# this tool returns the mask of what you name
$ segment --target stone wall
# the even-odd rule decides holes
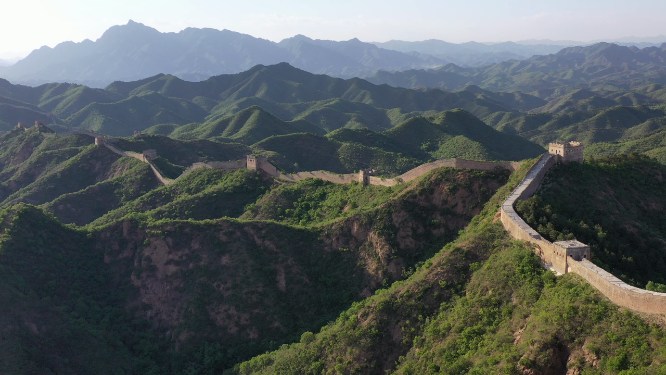
[[[443,159],[421,165],[395,178],[403,182],[408,182],[413,180],[434,169],[442,167],[463,168],[487,171],[491,171],[498,167],[512,171],[517,170],[522,164],[522,162],[508,162],[502,161],[496,162],[480,161],[476,161],[454,158],[450,159]]]
[[[400,180],[394,179],[386,179],[374,176],[368,176],[367,179],[367,183],[371,185],[386,186],[393,186],[398,184]]]
[[[452,159],[443,159],[421,165],[395,178],[384,178],[365,175],[365,180],[369,185],[388,186],[393,186],[403,182],[409,182],[437,168],[446,167],[471,169],[487,171],[491,171],[497,168],[507,169],[513,171],[519,168],[523,164],[520,162],[494,162],[474,161],[454,158]],[[286,180],[295,182],[308,178],[318,178],[336,183],[348,184],[354,181],[359,181],[362,179],[361,174],[338,174],[322,171],[316,171],[312,172],[301,172],[293,174],[283,174],[278,172],[277,177]],[[257,168],[262,169],[260,162],[257,157]],[[271,165],[267,161],[263,163]]]
[[[268,174],[273,177],[279,177],[280,173],[277,168],[272,164],[262,157],[258,157],[257,160],[257,169],[258,169],[262,170]]]
[[[316,178],[335,183],[344,184],[350,184],[354,181],[358,181],[358,174],[337,174],[329,172],[323,171],[313,171],[311,172],[300,172],[292,174],[285,174],[279,173],[277,177],[281,179],[293,182],[297,182],[303,180],[307,178]]]
[[[153,172],[157,179],[165,185],[171,185],[174,181],[163,176],[154,166],[149,159],[144,156],[146,155],[133,152],[122,151],[109,144],[105,143],[103,145],[108,149],[117,154],[123,156],[132,157],[148,164]]]
[[[666,293],[653,292],[630,286],[586,259],[578,260],[567,256],[566,250],[545,239],[525,222],[515,211],[514,206],[517,201],[529,198],[537,191],[546,173],[558,161],[558,155],[544,154],[535,164],[518,186],[502,204],[501,209],[501,221],[506,230],[513,238],[526,241],[535,245],[534,251],[541,259],[544,266],[560,274],[572,272],[577,274],[619,306],[646,313],[661,314],[666,314]]]
[[[649,291],[630,286],[606,271],[587,260],[578,261],[569,260],[569,271],[582,276],[589,283],[596,288],[616,304],[640,312],[655,314],[666,314],[666,293],[661,293]]]
[[[156,168],[153,164],[148,161],[145,162],[149,164],[149,165],[151,169],[160,182],[161,182],[165,185],[169,185],[175,182],[176,181],[167,178],[162,175],[161,174]]]

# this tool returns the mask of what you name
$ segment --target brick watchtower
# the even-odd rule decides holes
[[[583,163],[583,144],[579,142],[571,141],[572,142],[560,143],[549,143],[549,153],[558,156],[558,161],[566,163],[569,162],[576,162]]]

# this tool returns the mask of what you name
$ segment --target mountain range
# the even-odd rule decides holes
[[[599,43],[591,46],[566,48],[554,54],[533,57],[519,61],[507,61],[483,67],[471,68],[464,68],[452,64],[428,70],[411,70],[396,72],[381,71],[366,79],[377,84],[384,83],[401,87],[437,87],[450,90],[459,89],[473,83],[485,89],[496,91],[509,91],[538,92],[539,96],[546,97],[558,87],[569,86],[594,89],[598,87],[607,91],[626,90],[648,84],[663,84],[666,80],[666,44],[659,47],[638,48],[606,43]]]
[[[574,274],[557,276],[543,268],[527,243],[513,240],[498,222],[497,209],[536,160],[527,160],[517,172],[438,168],[413,181],[389,187],[359,184],[335,184],[313,178],[290,184],[254,170],[224,171],[201,167],[164,187],[147,164],[94,145],[92,136],[76,134],[45,137],[46,128],[16,129],[0,137],[0,322],[4,328],[0,348],[0,373],[11,375],[54,373],[83,374],[182,374],[457,373],[565,373],[567,369],[599,373],[661,373],[666,336],[655,318],[620,309]],[[638,287],[665,284],[663,259],[664,225],[659,219],[666,197],[659,176],[666,174],[666,167],[643,158],[623,158],[556,167],[542,197],[521,207],[548,235],[582,234],[597,250],[599,262]],[[276,163],[287,160],[304,168],[324,168],[411,167],[415,156],[435,157],[451,151],[513,154],[535,146],[535,152],[510,157],[536,156],[544,150],[515,136],[499,133],[464,111],[456,110],[411,119],[386,132],[341,128],[325,136],[303,133],[271,136],[251,146],[199,138],[180,140],[154,134],[116,139],[113,146],[126,151],[157,150],[154,166],[165,172],[197,161],[234,160],[255,152]],[[255,108],[249,108],[266,131],[281,124]],[[574,187],[579,195],[574,200],[560,199]],[[225,121],[225,130],[236,129],[233,121]],[[603,196],[613,196],[616,203],[609,206]],[[645,250],[651,259],[640,259]]]
[[[343,79],[309,73],[284,63],[268,66],[259,65],[241,73],[215,76],[200,82],[188,82],[172,75],[158,75],[136,81],[111,83],[104,90],[73,84],[47,84],[36,87],[16,85],[0,79],[0,130],[10,130],[20,121],[44,120],[56,125],[55,130],[65,131],[69,128],[80,128],[97,131],[111,135],[127,136],[155,125],[166,124],[180,126],[192,123],[211,123],[253,106],[258,106],[284,121],[306,121],[328,132],[344,127],[365,127],[375,130],[388,129],[409,118],[462,107],[480,118],[499,111],[510,112],[535,109],[546,104],[545,100],[519,93],[494,93],[476,88],[453,93],[440,90],[416,90],[373,84],[359,78]]]
[[[394,40],[381,43],[373,43],[379,47],[407,53],[412,52],[431,55],[443,59],[460,66],[478,66],[489,65],[508,60],[522,60],[537,55],[544,55],[556,53],[569,45],[536,44],[534,45],[525,45],[512,42],[508,42],[489,44],[474,42],[469,42],[457,44],[433,39],[423,41],[413,42]]]
[[[554,53],[566,46],[544,44],[524,45],[510,42],[490,44],[472,42],[457,44],[436,40],[418,42],[392,41],[381,43],[367,43],[354,39],[346,41],[315,40],[302,35],[282,40],[278,43],[227,30],[188,28],[177,33],[164,33],[130,20],[127,24],[110,27],[97,41],[85,40],[79,43],[63,42],[52,48],[44,46],[12,65],[0,63],[0,76],[13,82],[34,85],[53,82],[71,82],[101,88],[116,80],[131,81],[159,74],[171,74],[190,81],[203,80],[215,75],[237,73],[259,64],[268,65],[285,62],[310,72],[345,78],[371,76],[378,70],[391,71],[431,68],[453,63],[463,67],[489,65],[508,60],[522,60],[532,56]]]
[[[342,42],[318,41],[301,36],[297,36],[278,43],[227,30],[189,28],[177,33],[163,33],[139,23],[131,21],[124,25],[111,27],[96,41],[85,40],[79,43],[63,42],[52,48],[45,46],[33,52],[12,66],[0,69],[0,76],[16,82],[35,84],[50,82],[74,82],[86,84],[93,87],[103,87],[116,80],[135,80],[158,74],[173,74],[189,80],[202,80],[214,75],[236,73],[246,70],[258,64],[268,65],[285,62],[312,72],[344,77],[369,75],[378,69],[396,70],[437,66],[449,62],[429,56],[406,54],[388,50],[354,39]]]

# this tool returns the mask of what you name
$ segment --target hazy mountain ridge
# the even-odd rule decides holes
[[[354,39],[346,42],[318,41],[297,37],[278,43],[227,30],[189,28],[177,33],[163,33],[139,23],[131,21],[126,25],[114,26],[109,29],[95,42],[87,40],[80,43],[64,42],[53,48],[45,47],[36,50],[12,66],[0,70],[1,75],[14,81],[35,84],[50,82],[77,82],[96,87],[103,87],[116,80],[135,80],[161,73],[177,75],[187,79],[202,80],[215,75],[241,72],[259,64],[269,65],[285,62],[312,72],[345,77],[370,75],[378,68],[392,70],[441,65],[442,61],[434,57],[422,58],[380,48]]]
[[[380,72],[366,79],[377,84],[384,83],[401,87],[438,87],[451,90],[460,89],[470,84],[474,84],[486,89],[496,91],[512,91],[516,90],[528,93],[565,86],[571,86],[581,88],[593,88],[598,85],[613,85],[615,90],[627,90],[650,83],[663,84],[666,80],[666,46],[640,48],[623,46],[607,43],[600,43],[583,47],[569,47],[551,55],[536,56],[520,61],[507,61],[488,66],[475,68],[463,68],[452,64],[429,70],[412,70],[400,72]]]

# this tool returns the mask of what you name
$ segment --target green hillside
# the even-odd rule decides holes
[[[129,200],[122,205],[106,210],[104,215],[94,221],[89,220],[84,223],[92,222],[92,225],[101,225],[111,223],[129,215],[135,218],[140,217],[146,220],[174,219],[187,218],[195,220],[217,219],[225,217],[239,217],[244,211],[246,206],[253,203],[271,187],[271,181],[257,171],[243,170],[229,172],[203,168],[194,170],[170,186],[163,186]]]
[[[229,172],[198,167],[166,187],[159,183],[147,164],[93,145],[93,138],[85,135],[45,136],[34,127],[26,131],[15,129],[0,138],[0,176],[3,195],[0,212],[0,303],[5,330],[0,345],[1,374],[45,373],[164,373],[168,374],[353,372],[360,373],[509,373],[578,370],[590,373],[616,373],[630,369],[653,373],[660,367],[663,328],[616,308],[573,275],[557,278],[542,269],[530,250],[510,240],[495,217],[497,206],[525,173],[531,162],[510,176],[504,169],[491,172],[441,168],[409,183],[390,187],[334,184],[313,178],[286,184],[255,170]],[[466,111],[458,110],[410,119],[387,131],[342,128],[328,134],[292,133],[269,137],[251,145],[220,142],[219,136],[183,140],[157,134],[114,139],[113,146],[128,151],[157,150],[156,167],[173,178],[194,162],[237,160],[251,154],[264,155],[284,171],[327,170],[340,173],[371,167],[380,175],[393,176],[440,156],[517,160],[544,152],[541,147],[515,135],[498,132]],[[537,199],[576,193],[571,207],[549,206],[535,199],[519,206],[546,213],[533,224],[546,234],[566,237],[571,233],[593,245],[598,263],[630,282],[658,290],[665,284],[657,261],[663,236],[660,218],[662,164],[641,159],[607,160],[557,167]],[[251,108],[229,119],[225,129],[244,135],[260,134],[267,127],[251,127],[253,116],[261,116],[279,126],[287,124],[260,109]],[[612,205],[599,205],[610,196],[618,201]],[[630,233],[644,240],[638,247]],[[588,231],[578,236],[576,226]]]
[[[254,106],[234,114],[215,121],[202,124],[192,124],[178,127],[168,135],[173,138],[186,140],[191,139],[213,138],[219,141],[236,142],[250,145],[271,136],[305,132],[322,135],[326,134],[324,130],[304,120],[285,122],[256,106]]]
[[[225,374],[315,374],[319,373],[410,374],[444,373],[461,374],[480,374],[561,373],[572,372],[589,374],[616,373],[660,373],[664,370],[662,348],[664,344],[663,327],[647,323],[631,313],[619,310],[574,274],[558,277],[542,268],[537,257],[522,243],[512,241],[493,216],[497,205],[510,191],[506,185],[486,206],[486,210],[474,219],[462,235],[413,271],[409,278],[391,286],[358,303],[317,331],[303,333],[299,341],[240,364]]]
[[[493,374],[666,374],[665,328],[660,316],[636,315],[615,305],[574,274],[559,277],[543,269],[528,244],[512,240],[502,227],[497,210],[551,140],[578,140],[585,143],[586,163],[558,165],[549,173],[537,195],[515,207],[549,241],[576,238],[592,246],[593,261],[634,286],[666,292],[664,198],[666,106],[657,104],[666,91],[660,84],[637,83],[623,89],[555,85],[593,72],[566,68],[555,77],[522,62],[494,66],[548,84],[531,92],[494,92],[468,83],[455,92],[424,88],[413,90],[311,74],[282,63],[192,83],[166,74],[131,82],[115,82],[103,90],[68,84],[18,86],[0,80],[0,122],[0,171],[0,374]],[[216,171],[209,162],[242,161],[249,155],[262,156],[286,174],[322,170],[340,174],[368,170],[378,177],[395,177],[422,164],[441,158],[525,161],[517,172],[438,168],[410,182],[388,187],[358,183],[340,184],[309,178],[294,183],[257,170]],[[52,112],[47,127],[15,128],[16,116]],[[92,135],[64,133],[77,127],[111,134],[108,146],[96,145]],[[112,148],[137,153],[155,149],[158,157],[149,163],[113,152]],[[541,67],[564,68],[572,56],[532,60]],[[568,53],[602,64],[593,54],[610,52],[573,49]],[[174,182],[166,186],[158,180],[153,168]],[[459,75],[468,69],[449,66],[441,69]]]
[[[38,373],[52,367],[64,372],[116,373],[120,371],[182,373],[219,371],[283,343],[295,341],[303,332],[318,329],[355,301],[400,278],[452,238],[481,209],[480,204],[507,180],[506,172],[490,173],[444,169],[430,174],[405,190],[373,187],[359,201],[357,193],[362,186],[324,184],[312,198],[327,207],[341,203],[336,196],[355,202],[357,207],[347,214],[338,208],[327,213],[325,226],[305,226],[257,220],[154,220],[165,217],[193,217],[199,213],[220,211],[206,206],[207,200],[237,202],[235,213],[242,213],[244,186],[251,181],[262,181],[252,170],[224,174],[208,170],[195,171],[186,179],[128,204],[137,208],[127,217],[83,230],[64,226],[35,207],[22,204],[0,211],[2,236],[0,240],[2,269],[0,280],[6,287],[1,295],[6,327],[0,364],[3,374],[25,373],[27,367]],[[309,191],[314,185],[306,179],[290,188],[280,187],[271,197],[291,197],[290,189]],[[48,209],[76,200],[77,195],[65,195]],[[160,283],[173,293],[155,295],[152,291]],[[281,199],[265,198],[252,207],[265,207],[270,200],[280,205]],[[94,190],[79,192],[83,199],[94,200]],[[61,269],[77,270],[62,278],[56,275]],[[269,187],[260,183],[253,196]],[[109,193],[99,184],[96,191],[105,195]],[[359,229],[371,235],[358,237]],[[18,349],[30,345],[30,353]],[[99,344],[89,345],[94,336]],[[283,209],[292,206],[287,200]],[[149,209],[137,216],[138,210]],[[397,223],[392,215],[402,218]]]
[[[366,127],[375,130],[385,130],[411,117],[459,108],[464,108],[477,116],[484,117],[499,111],[516,111],[534,108],[541,99],[521,94],[511,94],[467,91],[456,93],[434,90],[420,91],[373,84],[357,78],[347,80],[309,73],[282,63],[269,66],[258,65],[242,73],[216,76],[200,82],[187,82],[170,75],[159,75],[133,82],[115,82],[103,90],[68,84],[50,84],[32,88],[4,83],[0,90],[0,103],[25,103],[24,108],[8,107],[7,113],[0,111],[0,123],[7,131],[18,121],[31,122],[45,117],[37,112],[53,113],[56,123],[66,127],[81,128],[116,136],[125,136],[163,124],[184,125],[198,123],[182,130],[182,137],[216,134],[228,138],[237,133],[231,129],[223,136],[224,119],[257,105],[281,120],[290,122],[301,131],[322,132],[303,122],[307,121],[326,132],[345,127],[355,128]],[[285,128],[276,130],[272,135],[284,134]],[[266,138],[268,134],[261,134],[261,139]],[[252,143],[260,140],[251,137]]]
[[[404,150],[409,150],[408,155],[419,155],[423,157],[442,158],[458,157],[479,160],[519,160],[532,157],[544,152],[542,148],[519,137],[498,132],[489,127],[466,111],[456,110],[439,113],[431,117],[421,118],[415,118],[385,132],[386,136],[396,143],[400,144]]]
[[[666,113],[663,105],[656,106],[641,106],[629,107],[621,106],[591,111],[580,111],[556,115],[548,113],[530,114],[496,113],[484,119],[487,124],[504,133],[515,134],[542,145],[556,141],[578,140],[589,146],[598,143],[634,141],[640,141],[662,130],[665,123]]]
[[[666,173],[666,167],[644,156],[633,154],[593,160],[582,165],[574,164],[559,166],[550,173],[544,184],[545,188],[534,197],[517,205],[518,212],[545,237],[551,240],[557,240],[575,238],[591,246],[593,262],[629,283],[644,289],[649,281],[666,284],[666,265],[663,261],[666,250],[666,223],[663,219],[663,208],[666,204],[666,191],[662,180]],[[560,199],[566,195],[568,199]]]

